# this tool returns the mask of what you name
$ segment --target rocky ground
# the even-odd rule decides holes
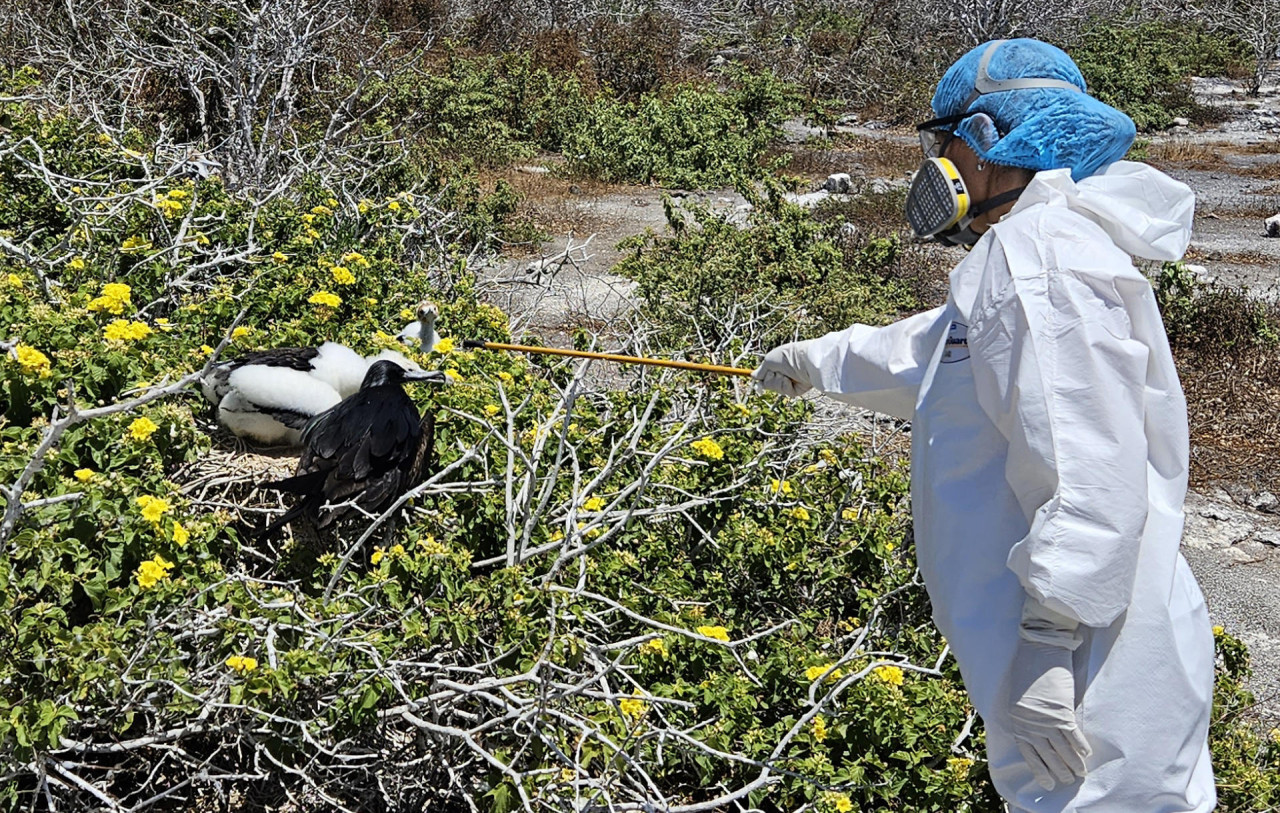
[[[633,283],[610,272],[621,255],[617,242],[633,235],[666,229],[663,197],[669,195],[677,209],[693,201],[742,216],[746,201],[730,191],[674,192],[642,187],[581,186],[554,176],[545,166],[533,165],[512,172],[508,177],[525,195],[535,219],[556,234],[535,253],[508,258],[484,273],[488,296],[517,317],[517,332],[530,329],[552,344],[567,344],[569,331],[579,326],[594,330],[607,345],[609,335],[633,329]],[[1280,210],[1280,87],[1268,87],[1256,100],[1246,97],[1235,82],[1196,79],[1197,96],[1225,112],[1223,123],[1205,128],[1179,126],[1150,138],[1150,162],[1192,187],[1199,196],[1194,236],[1188,259],[1202,275],[1226,285],[1245,286],[1264,298],[1280,296],[1280,239],[1267,239],[1263,221]],[[1189,495],[1183,550],[1205,592],[1213,621],[1244,640],[1252,651],[1260,723],[1267,726],[1280,725],[1280,512],[1274,495],[1216,489]],[[847,172],[859,183],[901,185],[919,157],[913,133],[851,122],[818,147],[808,140],[817,133],[797,122],[787,126],[795,173],[811,178],[815,190],[828,173]],[[823,410],[822,422],[857,421],[860,427],[893,443],[894,427],[845,410]]]

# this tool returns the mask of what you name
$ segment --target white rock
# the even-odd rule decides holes
[[[1183,117],[1176,117],[1172,120],[1173,126],[1183,127],[1187,127],[1190,123],[1188,119]]]
[[[550,172],[549,167],[534,165],[522,165],[517,167],[517,171],[528,174],[546,174]]]
[[[1266,232],[1266,236],[1272,238],[1276,238],[1280,237],[1280,212],[1264,221]]]
[[[785,199],[789,202],[804,208],[815,208],[822,201],[830,197],[829,193],[823,190],[814,192],[801,194],[786,194]]]
[[[1273,492],[1263,491],[1256,496],[1249,505],[1254,509],[1266,513],[1280,513],[1280,501]]]
[[[852,187],[852,181],[850,175],[846,173],[837,173],[828,176],[822,188],[825,191],[836,194],[846,194],[850,192]]]

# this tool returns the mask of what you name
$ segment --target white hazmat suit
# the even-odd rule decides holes
[[[1178,260],[1189,242],[1194,204],[1192,190],[1145,165],[1118,161],[1101,173],[1075,183],[1066,169],[1038,172],[1009,214],[989,230],[951,274],[948,304],[879,329],[863,326],[776,348],[761,366],[765,376],[776,372],[844,401],[912,420],[912,498],[917,553],[938,627],[950,642],[973,702],[985,722],[992,779],[1016,812],[1177,813],[1213,810],[1216,800],[1207,742],[1215,651],[1204,599],[1179,550],[1188,467],[1188,432],[1185,403],[1152,289],[1128,257]],[[1079,623],[1084,642],[1072,653],[1078,723],[1091,749],[1085,778],[1047,792],[1036,781],[1010,735],[1010,676],[1024,600],[1027,596]]]

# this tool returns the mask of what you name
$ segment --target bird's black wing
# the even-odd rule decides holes
[[[319,347],[283,347],[248,352],[229,361],[232,370],[249,365],[261,365],[310,372],[313,368],[313,361],[319,354]]]

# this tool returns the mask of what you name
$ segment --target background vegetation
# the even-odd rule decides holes
[[[244,349],[340,340],[365,353],[382,348],[424,294],[443,304],[442,333],[453,338],[510,339],[509,316],[484,301],[474,273],[505,246],[539,237],[515,191],[494,170],[537,156],[574,180],[740,189],[754,204],[745,224],[696,206],[669,207],[670,233],[632,239],[617,270],[636,279],[640,314],[607,337],[609,347],[750,365],[762,350],[791,335],[895,318],[936,298],[944,265],[891,226],[901,192],[872,190],[812,212],[786,202],[779,178],[778,128],[793,114],[827,124],[842,110],[902,123],[925,115],[930,87],[958,49],[995,34],[1037,33],[1074,46],[1093,86],[1151,128],[1195,112],[1185,84],[1192,72],[1253,70],[1238,39],[1197,27],[1195,52],[1169,57],[1174,27],[1133,12],[1039,15],[1033,3],[913,10],[905,3],[659,4],[631,13],[566,3],[456,5],[428,0],[309,2],[5,1],[0,94],[0,536],[0,804],[9,809],[525,809],[602,809],[999,810],[982,761],[982,736],[913,567],[901,426],[861,437],[808,405],[755,395],[727,380],[598,370],[444,347],[418,362],[451,371],[452,386],[412,394],[438,421],[434,474],[393,509],[321,539],[261,540],[250,533],[281,508],[256,486],[292,461],[244,452],[215,426],[191,383],[211,362]],[[1263,370],[1276,353],[1276,315],[1248,299],[1202,288],[1176,264],[1156,278],[1171,337],[1187,369],[1226,370],[1234,347]],[[1276,737],[1251,725],[1245,648],[1222,630],[1213,744],[1225,810],[1268,810],[1280,801]]]

